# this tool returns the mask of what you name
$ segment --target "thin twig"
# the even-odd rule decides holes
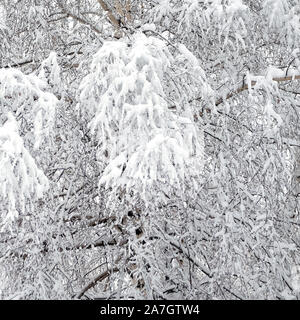
[[[85,287],[81,290],[81,292],[77,295],[77,299],[79,299],[90,289],[96,286],[97,283],[102,281],[107,278],[114,272],[118,272],[120,270],[116,267],[109,270],[107,270],[96,277]]]

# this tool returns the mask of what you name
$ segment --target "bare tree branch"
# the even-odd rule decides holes
[[[113,25],[118,29],[120,28],[121,22],[118,18],[116,18],[114,14],[113,14],[111,10],[108,6],[106,2],[103,0],[98,0],[99,3],[102,8],[106,13],[107,11],[107,15],[109,19],[112,24]]]

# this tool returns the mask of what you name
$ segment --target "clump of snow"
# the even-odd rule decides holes
[[[144,25],[143,25],[141,29],[143,31],[151,31],[155,32],[156,31],[156,27],[154,23],[148,23]]]
[[[59,93],[61,90],[60,68],[57,61],[57,56],[55,52],[51,52],[48,58],[43,61],[39,72],[38,77],[46,83],[48,84],[49,88],[53,90],[54,93]]]
[[[52,134],[55,116],[57,102],[58,102],[57,98],[51,93],[47,92],[47,83],[33,74],[27,75],[16,69],[0,69],[0,125],[5,119],[5,117],[8,112],[14,112],[17,116],[21,114],[30,123],[34,124],[34,146],[37,150],[43,141],[49,139]]]
[[[145,196],[157,185],[161,184],[175,186],[183,191],[184,181],[201,173],[202,169],[204,148],[203,135],[192,120],[192,111],[185,110],[180,116],[169,110],[163,81],[166,73],[173,64],[177,63],[181,69],[186,68],[190,74],[202,84],[206,91],[203,71],[200,67],[198,61],[185,46],[179,45],[179,54],[174,58],[163,41],[139,33],[129,47],[125,41],[111,42],[106,42],[95,56],[91,68],[92,73],[84,79],[80,88],[81,92],[80,97],[81,103],[91,118],[90,127],[95,134],[103,150],[109,150],[109,159],[99,184],[116,189],[121,186],[131,190],[135,190]]]
[[[268,80],[272,80],[273,78],[277,78],[284,77],[285,75],[285,74],[284,70],[278,68],[273,66],[269,66],[267,69],[266,73],[266,77]]]
[[[25,211],[26,201],[29,199],[36,199],[41,198],[43,194],[48,188],[48,180],[41,170],[36,165],[34,160],[24,146],[23,141],[18,132],[18,125],[15,119],[11,113],[7,113],[7,122],[0,128],[0,198],[1,199],[0,204],[0,227],[5,229],[7,224],[15,220],[18,216],[18,211]],[[2,204],[7,205],[1,209]]]
[[[247,7],[243,2],[242,0],[230,0],[227,5],[226,10],[227,13],[232,15],[236,13],[238,11],[242,11],[247,9]]]

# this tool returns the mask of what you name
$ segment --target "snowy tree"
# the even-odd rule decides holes
[[[184,54],[191,55],[197,69],[197,59],[185,48],[180,56],[173,58],[164,43],[160,40],[142,35],[138,35],[132,45],[121,42],[107,42],[96,55],[92,64],[92,72],[81,82],[82,92],[80,97],[85,109],[90,113],[92,132],[97,131],[100,149],[100,159],[105,155],[108,164],[100,181],[113,189],[123,187],[127,190],[138,192],[146,199],[152,188],[155,187],[154,198],[159,189],[165,189],[166,193],[170,186],[176,185],[183,192],[185,180],[197,184],[203,163],[203,132],[197,128],[193,121],[193,114],[187,106],[188,101],[177,99],[177,104],[182,103],[179,110],[182,115],[173,113],[168,107],[168,101],[171,97],[167,96],[164,89],[165,74],[174,64],[174,60],[181,63],[184,58]],[[200,86],[204,81],[201,77],[203,71],[198,67],[199,75],[189,81],[196,86],[197,79]],[[184,66],[181,66],[181,72],[184,72]]]
[[[1,276],[0,297],[8,299],[299,299],[300,240],[299,235],[299,173],[300,123],[299,119],[300,41],[300,4],[293,0],[155,0],[145,1],[129,0],[3,1],[0,6],[0,171],[0,262]]]

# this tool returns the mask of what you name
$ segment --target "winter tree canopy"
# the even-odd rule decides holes
[[[1,0],[0,8],[0,299],[300,299],[300,4],[297,0],[48,0]]]

